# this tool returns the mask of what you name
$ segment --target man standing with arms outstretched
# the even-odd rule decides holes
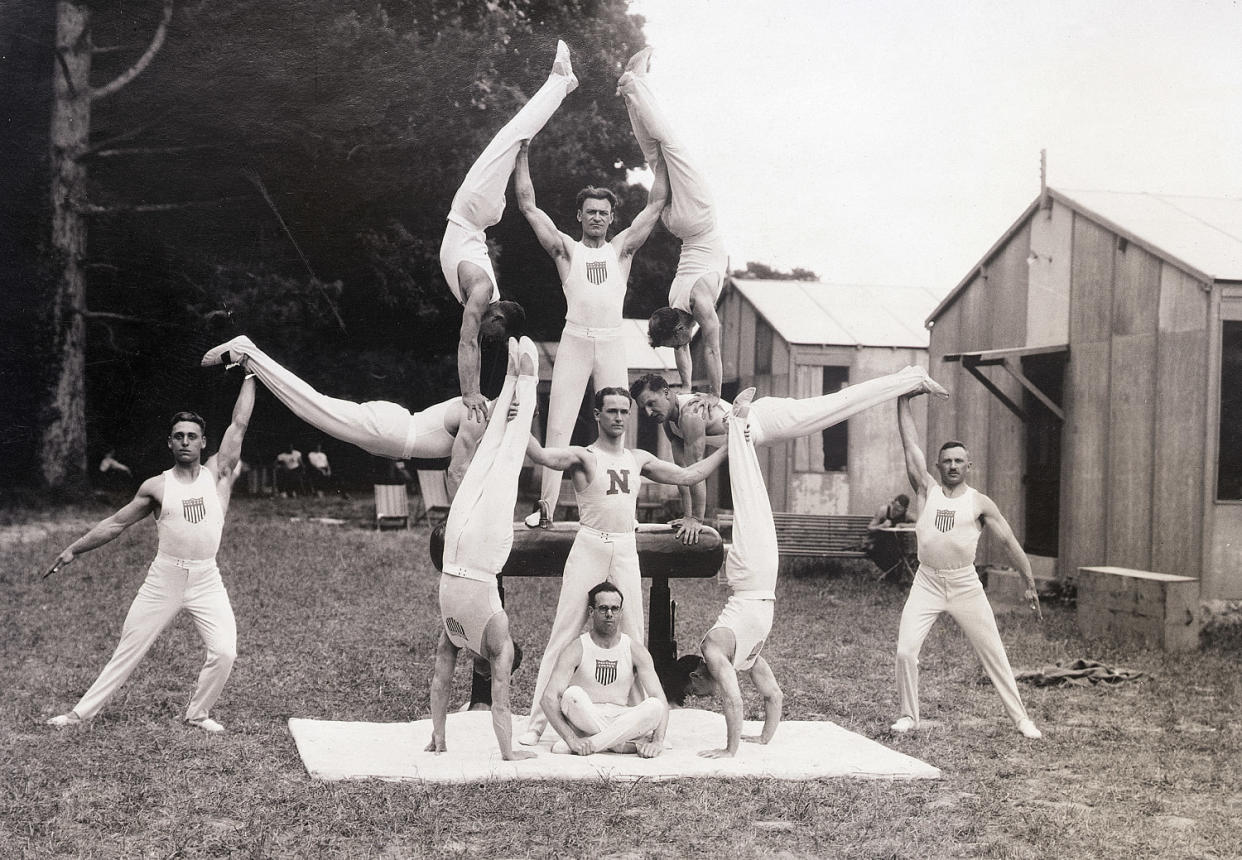
[[[620,631],[619,623],[625,610],[623,597],[616,586],[606,580],[588,591],[587,608],[591,623],[590,629],[564,648],[557,657],[551,680],[544,692],[542,704],[544,712],[562,740],[553,746],[552,752],[585,755],[607,751],[636,754],[649,759],[662,753],[669,709],[650,654],[643,645]],[[633,692],[637,691],[637,704],[630,705]]]
[[[108,543],[149,514],[155,515],[158,537],[158,552],[128,613],[116,651],[98,678],[73,709],[47,721],[59,729],[91,720],[125,682],[162,631],[183,609],[191,614],[208,654],[185,715],[186,723],[210,733],[224,732],[224,727],[208,715],[230,675],[236,655],[236,622],[215,558],[239,465],[242,443],[254,404],[255,386],[252,376],[246,375],[218,452],[202,463],[206,442],[205,421],[193,411],[174,414],[167,442],[174,457],[174,467],[143,482],[133,500],[70,545],[58,557],[51,572],[71,563],[78,555]]]
[[[491,417],[453,501],[445,527],[439,596],[442,623],[431,690],[433,736],[425,751],[446,751],[446,718],[454,668],[459,651],[464,649],[475,659],[476,671],[484,662],[490,672],[493,725],[502,757],[510,761],[532,758],[534,753],[513,749],[509,687],[515,652],[507,615],[500,600],[497,577],[508,558],[513,543],[513,511],[536,399],[538,362],[536,346],[526,337],[518,344],[510,339],[508,372]]]
[[[633,256],[649,236],[667,199],[668,187],[662,164],[652,162],[656,177],[646,205],[629,227],[609,241],[606,236],[612,224],[617,198],[609,189],[589,187],[579,192],[577,218],[581,226],[581,239],[576,241],[556,227],[549,216],[537,207],[529,170],[527,145],[519,151],[515,176],[515,191],[520,207],[541,244],[555,262],[567,303],[566,323],[559,342],[552,375],[545,439],[547,447],[556,448],[568,444],[589,377],[596,392],[609,387],[625,387],[629,378],[621,332],[624,299]],[[540,500],[536,512],[527,518],[527,526],[548,525],[555,513],[561,486],[561,473],[553,468],[543,470]]]
[[[480,390],[480,341],[521,336],[525,318],[522,308],[514,302],[501,301],[497,280],[487,247],[485,230],[499,222],[505,208],[505,193],[520,145],[541,130],[566,96],[579,85],[572,71],[569,51],[564,42],[558,41],[555,61],[547,81],[491,141],[471,167],[453,200],[440,252],[441,269],[454,296],[464,307],[458,347],[458,371],[463,401],[472,420],[485,421],[489,407]]]
[[[642,476],[666,484],[687,485],[701,482],[727,457],[727,447],[686,469],[661,460],[646,451],[625,449],[624,440],[632,400],[625,388],[604,388],[595,393],[595,416],[600,437],[590,446],[546,449],[530,438],[527,455],[538,465],[569,472],[577,497],[581,521],[565,564],[556,614],[540,666],[527,730],[518,738],[523,745],[537,745],[548,723],[541,701],[560,652],[579,634],[586,619],[587,596],[591,588],[607,579],[618,588],[628,609],[621,618],[620,629],[636,642],[644,644],[641,580],[635,534],[635,514]]]
[[[656,311],[648,321],[651,345],[673,347],[678,370],[687,391],[694,382],[690,343],[696,323],[702,331],[706,365],[707,389],[703,397],[710,405],[720,397],[722,380],[721,325],[715,308],[727,274],[728,256],[717,224],[713,199],[705,180],[661,111],[646,79],[652,48],[645,48],[632,57],[618,83],[618,93],[624,97],[635,136],[649,164],[664,163],[670,188],[669,204],[661,216],[667,228],[682,241],[677,271],[669,288],[669,306]]]
[[[965,483],[971,464],[964,442],[950,441],[941,446],[936,463],[939,481],[928,471],[910,406],[913,393],[898,398],[898,422],[909,480],[918,497],[921,512],[915,524],[919,566],[901,617],[897,647],[896,663],[900,716],[891,729],[902,734],[918,727],[918,657],[924,640],[940,614],[947,612],[958,622],[974,648],[1018,731],[1028,738],[1039,739],[1042,735],[1025,711],[992,611],[974,565],[978,540],[985,526],[1001,542],[1029,585],[1024,595],[1039,616],[1039,601],[1029,560],[993,500]]]

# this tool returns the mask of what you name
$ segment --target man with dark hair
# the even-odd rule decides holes
[[[915,525],[919,566],[902,613],[898,635],[896,667],[900,714],[891,729],[900,734],[919,727],[918,659],[922,644],[935,621],[946,611],[956,620],[974,648],[1016,728],[1027,738],[1038,739],[1042,735],[1024,709],[992,610],[974,566],[977,543],[985,526],[1000,542],[1029,585],[1024,597],[1039,616],[1039,600],[1029,561],[1007,522],[991,499],[965,483],[972,463],[963,442],[953,440],[941,446],[936,464],[939,481],[929,473],[909,403],[916,393],[909,393],[898,399],[898,422],[909,480],[918,495],[921,512]]]
[[[622,337],[623,305],[633,256],[648,238],[667,199],[668,187],[662,164],[653,164],[656,175],[646,206],[628,227],[609,241],[606,235],[613,221],[616,196],[606,189],[586,188],[578,194],[577,219],[581,226],[581,239],[577,241],[559,230],[547,214],[537,207],[529,169],[528,147],[524,142],[518,154],[514,189],[521,209],[541,244],[555,262],[567,303],[566,324],[560,338],[552,374],[545,441],[550,449],[568,445],[588,378],[596,392],[604,388],[625,386],[629,378]],[[554,469],[543,469],[539,504],[526,522],[530,526],[548,525],[555,513],[561,487],[561,473]]]
[[[669,306],[655,311],[648,324],[651,345],[673,347],[678,370],[687,391],[694,382],[690,343],[696,324],[702,332],[706,367],[707,389],[703,397],[710,405],[720,397],[722,381],[721,326],[715,307],[727,274],[728,258],[717,224],[713,199],[706,182],[659,107],[646,78],[652,49],[648,47],[633,55],[618,83],[618,93],[624,97],[635,136],[649,164],[661,161],[666,165],[671,198],[661,217],[670,232],[682,240],[678,268],[669,289]]]
[[[648,759],[662,753],[669,710],[651,656],[642,643],[621,632],[619,625],[624,609],[624,597],[615,585],[606,581],[591,588],[586,599],[591,628],[560,651],[542,699],[542,709],[562,740],[553,746],[553,752],[586,755],[606,751],[634,753]],[[640,700],[631,706],[631,698]]]
[[[538,465],[569,472],[577,496],[580,524],[565,564],[556,614],[540,666],[527,730],[518,738],[523,745],[537,745],[548,722],[541,704],[559,653],[579,634],[585,621],[586,597],[592,587],[604,581],[612,582],[630,608],[621,618],[620,627],[634,642],[644,643],[641,581],[635,535],[635,514],[642,477],[676,486],[700,483],[728,456],[726,447],[686,469],[666,462],[645,451],[624,448],[626,425],[632,402],[625,388],[609,387],[595,392],[595,413],[599,436],[595,442],[587,447],[543,448],[532,436],[526,453]]]
[[[748,414],[755,390],[749,387],[735,398],[727,444],[731,463],[729,473],[734,502],[733,538],[723,570],[731,593],[723,611],[700,643],[701,658],[682,658],[675,667],[672,699],[683,701],[686,693],[719,696],[726,721],[726,744],[721,748],[701,751],[699,755],[712,758],[735,757],[742,740],[766,744],[773,738],[782,717],[783,694],[769,665],[761,653],[772,628],[779,558],[775,527],[768,495],[755,451]],[[743,707],[739,675],[747,676],[764,699],[765,721],[760,735],[742,737]]]
[[[868,531],[874,532],[880,529],[887,528],[910,522],[908,514],[910,500],[907,494],[898,494],[891,500],[877,509],[867,526]]]
[[[947,393],[918,366],[909,366],[896,373],[864,381],[827,394],[806,398],[760,397],[751,404],[749,422],[755,446],[768,446],[814,434],[843,421],[864,410],[909,392],[928,392],[947,397]],[[666,379],[650,373],[635,381],[630,388],[636,405],[650,418],[662,424],[671,444],[674,461],[685,466],[702,458],[708,437],[723,434],[728,412],[728,401],[710,401],[697,394],[671,392]],[[698,486],[681,491],[685,516],[681,522],[682,531],[695,536],[700,529],[706,505],[706,487]]]
[[[558,40],[555,61],[545,83],[491,141],[471,167],[453,199],[440,252],[441,268],[452,294],[463,306],[457,360],[462,398],[470,419],[481,422],[487,418],[488,405],[480,390],[480,341],[496,341],[508,337],[521,337],[526,314],[516,302],[502,302],[485,235],[486,229],[500,221],[505,207],[505,193],[520,144],[539,132],[578,82],[572,70],[569,51],[564,42]]]
[[[509,619],[499,596],[497,577],[508,558],[513,542],[512,519],[518,484],[535,405],[538,376],[538,350],[527,337],[520,344],[510,340],[508,371],[502,391],[454,498],[445,526],[439,595],[442,623],[430,696],[431,700],[433,735],[426,751],[446,751],[446,718],[454,668],[461,648],[474,657],[477,672],[480,662],[488,663],[485,674],[490,674],[493,727],[503,759],[518,760],[534,757],[532,752],[512,749],[512,720],[509,702],[509,689],[516,651],[510,632]]]
[[[49,574],[73,562],[78,555],[108,543],[151,513],[155,517],[158,536],[158,552],[125,620],[119,644],[107,666],[73,709],[47,721],[59,729],[91,720],[125,682],[162,631],[183,609],[191,614],[208,654],[184,718],[188,724],[210,733],[224,732],[224,727],[208,715],[229,677],[236,655],[236,622],[215,560],[238,469],[243,440],[254,404],[255,388],[252,376],[246,375],[218,451],[202,463],[206,439],[205,421],[194,412],[180,412],[173,416],[167,444],[174,457],[174,467],[143,482],[132,500],[67,547],[58,557]]]

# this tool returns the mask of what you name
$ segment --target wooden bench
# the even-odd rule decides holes
[[[866,558],[865,544],[868,536],[867,525],[870,521],[869,516],[807,514],[784,512],[773,512],[779,550],[781,557]]]

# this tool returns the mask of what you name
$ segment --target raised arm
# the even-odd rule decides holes
[[[515,194],[520,210],[534,231],[541,245],[558,263],[558,268],[562,261],[568,262],[570,238],[557,229],[551,218],[536,206],[534,187],[530,176],[528,154],[530,141],[523,141],[519,149],[515,164],[514,183]]]
[[[84,535],[73,542],[58,556],[52,568],[52,572],[73,562],[77,555],[89,551],[105,544],[116,538],[127,528],[143,519],[155,510],[162,492],[163,475],[159,475],[148,479],[142,484],[133,499],[114,514],[100,521]]]
[[[648,196],[647,204],[627,229],[618,234],[614,240],[620,257],[632,256],[647,241],[669,199],[669,186],[666,168],[661,158],[653,168],[655,180]]]
[[[907,394],[899,397],[897,405],[899,432],[903,447],[907,474],[912,486],[920,495],[924,495],[932,480],[927,468],[925,454],[920,446],[917,430],[910,405],[913,395]]]
[[[227,480],[231,484],[237,475],[237,466],[240,460],[243,441],[254,406],[256,385],[253,374],[247,373],[242,383],[233,411],[230,424],[224,432],[219,449],[213,457],[217,480]]]
[[[1023,576],[1027,586],[1024,596],[1033,611],[1042,619],[1036,585],[1029,560],[1007,521],[1000,512],[994,501],[984,494],[978,493],[980,515],[984,525],[993,536],[997,538],[1004,547],[1013,564]]]
[[[459,382],[463,403],[468,409],[466,420],[486,423],[489,413],[488,403],[481,393],[479,330],[490,303],[491,295],[488,290],[476,286],[468,291],[463,309],[463,316],[459,335],[458,354]]]
[[[655,669],[653,660],[648,650],[640,643],[631,641],[631,650],[636,678],[641,685],[646,696],[658,699],[663,704],[663,717],[653,733],[652,741],[640,741],[636,744],[639,755],[645,758],[651,758],[660,754],[663,750],[669,715],[669,707]]]
[[[564,716],[561,710],[561,700],[568,685],[582,658],[582,647],[580,639],[575,639],[563,649],[557,658],[552,675],[546,686],[541,700],[541,704],[550,724],[576,755],[589,755],[595,752],[592,744]]]

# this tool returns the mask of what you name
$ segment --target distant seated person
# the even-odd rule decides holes
[[[312,489],[316,495],[322,497],[325,490],[334,490],[334,483],[331,467],[327,456],[322,448],[322,444],[316,444],[313,450],[306,455],[308,466],[307,475]]]
[[[132,489],[133,476],[130,468],[115,458],[116,450],[110,447],[104,455],[99,466],[102,484],[105,489],[119,489],[128,490]]]
[[[275,477],[276,489],[282,497],[296,496],[301,489],[304,476],[302,468],[303,455],[291,442],[285,451],[278,454],[275,461]]]
[[[899,526],[903,524],[912,524],[913,520],[909,516],[909,497],[905,494],[900,494],[878,509],[866,527],[869,532],[875,532],[885,528]]]
[[[865,545],[867,557],[881,570],[887,573],[897,566],[901,559],[902,548],[899,541],[900,535],[884,534],[884,529],[906,525],[914,522],[909,513],[909,497],[905,494],[899,494],[877,510],[867,525],[868,536]]]
[[[588,591],[589,630],[562,649],[542,699],[544,713],[561,739],[551,751],[585,756],[598,752],[636,753],[647,759],[662,753],[669,709],[649,652],[643,645],[620,631],[619,624],[624,602],[618,587],[606,580]],[[629,705],[636,684],[642,696],[637,705]]]

